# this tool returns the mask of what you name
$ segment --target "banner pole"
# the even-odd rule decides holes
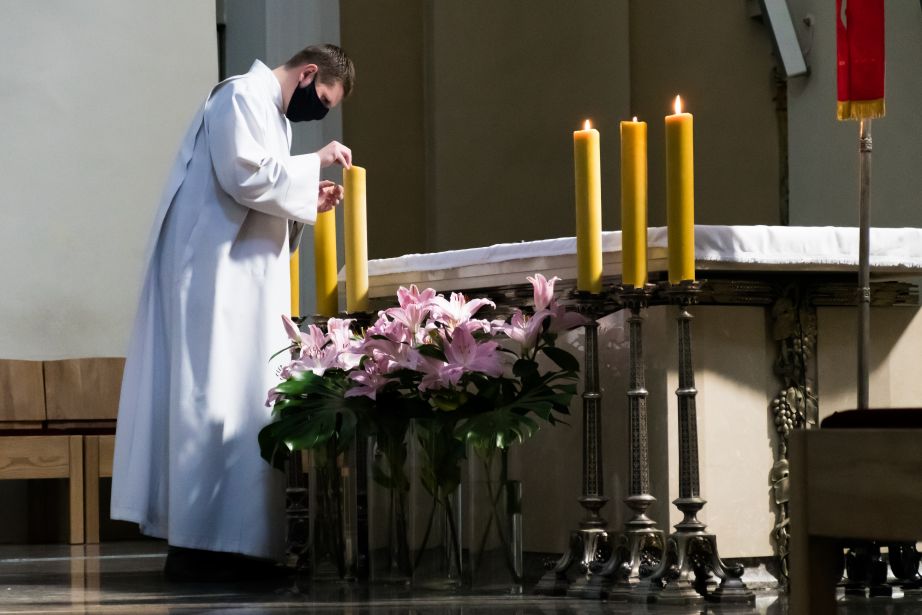
[[[870,286],[869,275],[870,196],[872,143],[871,132],[871,119],[861,119],[859,131],[859,246],[858,332],[858,394],[857,405],[859,409],[869,409],[869,359],[870,337]]]

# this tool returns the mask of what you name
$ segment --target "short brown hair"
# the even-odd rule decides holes
[[[355,71],[353,62],[340,47],[330,44],[322,44],[308,46],[291,57],[285,64],[285,68],[294,68],[307,64],[315,64],[319,67],[317,77],[320,82],[329,85],[338,80],[343,84],[344,97],[348,97],[353,88],[355,79]]]

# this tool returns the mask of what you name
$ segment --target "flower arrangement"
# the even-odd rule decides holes
[[[388,490],[393,521],[391,568],[406,579],[419,569],[438,509],[445,511],[451,537],[447,556],[454,571],[462,570],[459,530],[453,525],[452,498],[461,482],[461,462],[472,449],[489,475],[496,453],[535,434],[540,422],[555,425],[568,411],[578,378],[579,362],[568,352],[555,345],[559,334],[585,323],[584,317],[563,307],[554,297],[555,277],[548,279],[540,274],[528,278],[533,287],[534,307],[527,312],[517,308],[507,320],[482,318],[481,313],[496,304],[483,298],[469,300],[455,292],[447,299],[432,289],[399,288],[396,307],[380,311],[375,323],[362,332],[352,330],[353,320],[330,318],[325,331],[312,323],[303,332],[286,316],[282,317],[291,344],[279,353],[290,352],[293,358],[281,370],[282,382],[269,391],[267,401],[275,419],[258,434],[262,457],[277,467],[284,468],[291,450],[312,449],[323,466],[350,445],[358,432],[375,438],[376,451],[371,469],[373,481]],[[407,531],[407,497],[411,484],[406,474],[411,423],[420,453],[420,480],[432,501],[423,541],[412,561]],[[330,504],[330,536],[339,536],[339,520]],[[499,506],[501,490],[490,488],[489,497],[494,510]],[[336,500],[337,485],[318,486]],[[338,545],[328,549],[342,566]],[[510,541],[501,535],[505,554]]]
[[[362,333],[352,331],[353,320],[330,318],[325,331],[312,323],[303,332],[286,316],[282,317],[291,345],[280,352],[292,352],[293,359],[281,369],[282,382],[269,391],[267,402],[275,419],[258,435],[263,457],[277,467],[283,468],[290,450],[319,448],[332,441],[340,451],[350,444],[359,425],[382,440],[401,439],[411,418],[427,424],[430,437],[446,446],[433,446],[449,457],[462,456],[465,442],[480,450],[501,449],[528,438],[538,429],[538,420],[555,425],[575,394],[579,365],[573,355],[555,345],[558,334],[584,324],[583,316],[567,310],[554,298],[555,277],[548,279],[540,274],[528,278],[534,289],[534,309],[528,314],[517,308],[508,320],[488,320],[477,316],[486,307],[496,308],[492,301],[482,298],[467,300],[462,294],[452,293],[448,299],[431,289],[399,288],[398,306],[380,311],[376,322]],[[555,367],[543,370],[538,363],[541,356],[548,357]],[[375,479],[400,483],[401,478],[383,473]],[[399,451],[388,451],[399,458]]]

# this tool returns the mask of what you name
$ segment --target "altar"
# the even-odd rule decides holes
[[[697,421],[701,495],[708,503],[698,516],[719,539],[721,557],[772,561],[786,532],[786,441],[791,429],[814,425],[824,416],[855,405],[857,315],[855,309],[858,229],[830,227],[706,226],[695,226],[695,266],[703,291],[698,305],[692,306],[693,351],[697,388]],[[371,309],[392,304],[397,287],[412,285],[493,298],[499,310],[527,304],[531,294],[526,275],[559,276],[558,290],[573,290],[576,273],[576,239],[563,238],[368,261]],[[872,335],[870,392],[872,406],[918,405],[922,392],[917,356],[922,329],[915,279],[922,273],[922,228],[880,229],[871,231]],[[517,451],[513,470],[523,482],[524,549],[531,552],[558,553],[567,550],[568,535],[580,518],[582,404],[574,397],[569,426],[546,427]],[[661,304],[644,310],[646,385],[648,391],[650,492],[656,498],[649,515],[667,532],[683,515],[670,503],[678,496],[678,459],[676,307]],[[614,306],[599,322],[603,491],[609,501],[601,511],[610,531],[619,532],[631,513],[623,503],[629,478],[627,401],[628,363],[627,311]],[[605,232],[602,239],[605,289],[621,282],[621,232]],[[666,228],[648,230],[648,259],[651,283],[666,278]],[[583,334],[579,328],[567,334],[566,342],[575,356],[583,356]],[[790,404],[801,414],[800,422],[791,419]]]

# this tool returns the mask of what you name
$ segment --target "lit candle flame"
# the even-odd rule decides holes
[[[638,122],[638,120],[637,116],[633,116],[633,122]]]
[[[675,114],[678,114],[682,113],[682,103],[681,99],[679,95],[677,95],[675,101],[674,106]]]
[[[583,130],[590,130],[591,128],[591,124],[589,119],[586,119],[584,122],[584,126]]]

